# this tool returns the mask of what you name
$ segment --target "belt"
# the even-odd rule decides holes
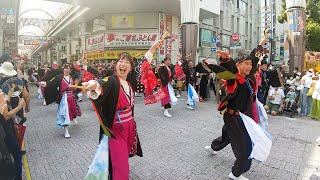
[[[230,109],[227,109],[226,112],[231,115],[234,115],[239,116],[240,115],[238,111]]]

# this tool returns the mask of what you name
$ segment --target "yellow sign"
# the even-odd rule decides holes
[[[307,69],[312,68],[317,72],[319,72],[320,70],[320,52],[316,52],[306,51],[305,54],[305,68]]]
[[[112,16],[112,28],[133,28],[134,26],[134,16]]]
[[[87,59],[90,60],[101,60],[105,59],[109,60],[118,59],[120,53],[125,52],[129,53],[132,57],[139,59],[143,57],[147,51],[148,50],[111,50],[109,51],[102,52],[98,52],[88,53],[87,55]],[[156,55],[154,53],[153,59],[156,59]]]

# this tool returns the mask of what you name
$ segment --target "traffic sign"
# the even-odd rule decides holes
[[[240,37],[238,33],[233,33],[231,38],[232,42],[239,42],[240,41]]]
[[[211,51],[214,52],[216,51],[216,48],[211,48]]]
[[[216,43],[216,38],[214,36],[212,39],[212,43]]]
[[[217,35],[216,39],[219,40],[221,39],[221,34],[217,34]]]

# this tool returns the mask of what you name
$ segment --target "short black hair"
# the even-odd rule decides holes
[[[163,61],[163,62],[168,60],[172,60],[168,57],[165,57]]]
[[[250,51],[245,49],[241,49],[237,54],[235,60],[234,58],[235,63],[239,63],[246,60],[252,60],[252,57],[250,55]]]

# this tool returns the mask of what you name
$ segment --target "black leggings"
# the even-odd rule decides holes
[[[250,169],[252,160],[248,159],[250,155],[252,150],[252,146],[250,137],[247,132],[243,122],[240,116],[231,115],[226,113],[224,115],[224,120],[225,124],[222,129],[222,136],[216,139],[212,142],[211,146],[213,150],[218,151],[222,149],[228,145],[230,143],[236,159],[232,168],[232,172],[234,176],[238,177],[242,174],[246,172]]]
[[[171,104],[169,103],[165,105],[164,108],[164,109],[168,109],[171,108]]]

